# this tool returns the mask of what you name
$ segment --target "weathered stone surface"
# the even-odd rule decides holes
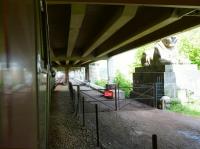
[[[165,95],[166,95],[172,98],[176,98],[181,99],[182,102],[187,102],[189,98],[191,98],[200,99],[200,91],[199,93],[200,87],[200,72],[197,68],[197,65],[191,64],[179,65],[175,65],[167,65],[165,66],[164,81],[164,85]]]
[[[148,50],[143,52],[142,59],[141,57],[141,62],[142,66],[159,65],[179,64],[189,64],[191,63],[189,59],[183,55],[181,55],[176,47],[176,43],[177,41],[176,37],[167,37],[158,42],[154,47],[154,48]]]
[[[142,57],[141,60],[143,67],[141,67],[135,68],[135,72],[133,75],[133,84],[145,84],[152,83],[154,84],[159,82],[164,84],[163,90],[164,88],[163,94],[172,98],[180,99],[182,103],[188,102],[188,100],[192,98],[195,99],[200,99],[200,72],[197,67],[197,65],[191,64],[190,60],[183,55],[181,55],[176,47],[176,41],[177,41],[175,37],[169,37],[163,39],[156,44],[153,49],[150,49],[144,52]]]

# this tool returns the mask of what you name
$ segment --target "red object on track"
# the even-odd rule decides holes
[[[111,98],[112,100],[113,96],[113,91],[111,90],[105,90],[104,93],[104,97],[109,98]]]

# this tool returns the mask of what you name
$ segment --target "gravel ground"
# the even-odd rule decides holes
[[[156,134],[158,138],[158,149],[200,149],[200,117],[195,117],[187,116],[180,114],[172,112],[164,111],[152,108],[145,105],[136,101],[132,101],[121,110],[117,111],[103,112],[107,106],[106,106],[100,102],[94,101],[96,102],[85,102],[85,107],[89,113],[85,113],[86,123],[87,128],[93,128],[95,125],[93,104],[97,103],[99,107],[99,125],[100,141],[102,146],[107,149],[152,149],[152,134]],[[73,116],[72,111],[71,104],[66,92],[66,87],[60,87],[60,86],[56,89],[52,103],[51,111],[50,140],[50,149],[65,149],[83,149],[81,148],[90,149],[94,149],[95,148],[92,137],[91,132],[81,127],[81,126]],[[85,97],[85,101],[91,101],[91,98]]]
[[[94,144],[95,144],[95,141],[92,136],[90,131],[83,127],[81,125],[77,119],[73,114],[72,104],[70,99],[68,90],[66,86],[57,86],[53,94],[53,98],[51,102],[50,114],[49,143],[49,149],[92,149],[96,148]]]
[[[99,118],[100,124],[100,139],[102,143],[106,148],[113,149],[122,149],[120,148],[129,149],[152,149],[152,144],[151,140],[152,134],[156,134],[158,138],[158,149],[200,149],[200,118],[196,118],[182,115],[176,113],[158,110],[154,109],[150,110],[146,110],[140,109],[141,110],[129,111],[107,112],[101,112]]]
[[[152,134],[156,134],[158,138],[158,149],[200,149],[200,117],[185,116],[185,115],[177,113],[155,109],[133,100],[131,101],[119,111],[109,111],[110,109],[107,105],[113,105],[112,101],[103,101],[101,96],[98,103],[95,99],[92,103],[92,98],[88,96],[85,96],[85,101],[91,101],[86,103],[85,104],[85,109],[90,108],[89,113],[86,113],[85,117],[88,122],[88,126],[91,127],[95,124],[94,117],[94,113],[92,109],[90,104],[98,104],[99,110],[99,119],[100,139],[101,143],[104,148],[111,149],[152,149]],[[98,93],[89,92],[87,91],[90,95],[98,98]]]

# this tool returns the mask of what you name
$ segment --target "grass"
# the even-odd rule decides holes
[[[200,105],[198,104],[192,103],[184,105],[181,104],[180,101],[176,100],[173,100],[171,103],[169,110],[174,112],[181,113],[186,115],[195,116],[200,116]]]
[[[116,75],[114,79],[114,83],[118,84],[119,85],[119,89],[125,92],[125,97],[128,98],[129,98],[131,90],[132,90],[132,86],[131,82],[127,79],[126,78],[119,70],[118,72],[117,70]]]

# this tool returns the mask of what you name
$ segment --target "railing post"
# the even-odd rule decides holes
[[[74,92],[72,84],[71,86],[71,92],[72,100],[74,103]]]
[[[82,118],[83,122],[83,126],[85,126],[85,107],[84,103],[85,105],[85,100],[83,96],[82,98],[82,116],[83,120]]]
[[[119,82],[117,85],[117,106],[119,110],[120,108],[119,95]]]
[[[72,85],[72,93],[71,91],[72,95],[71,93],[72,98],[71,96],[72,100],[72,107],[73,105],[72,109],[73,107],[73,112],[75,112],[75,103],[74,90]]]
[[[80,87],[81,86],[77,85],[77,99],[76,112],[76,117],[78,115],[79,107],[80,93]]]
[[[78,84],[77,89],[77,97],[79,101],[80,95],[80,86]]]
[[[97,144],[98,148],[100,143],[99,142],[99,127],[98,114],[98,106],[99,105],[95,104],[95,108],[96,118],[96,130],[97,140]]]
[[[154,83],[154,100],[153,105],[156,109],[157,107],[157,83]]]
[[[115,85],[115,110],[117,111],[118,110],[117,97],[117,85]]]
[[[74,88],[73,91],[73,100],[74,98],[73,105],[74,111],[75,113],[76,105],[76,93],[75,95],[76,92]]]
[[[154,134],[152,136],[152,149],[157,149],[157,136],[158,135]]]

